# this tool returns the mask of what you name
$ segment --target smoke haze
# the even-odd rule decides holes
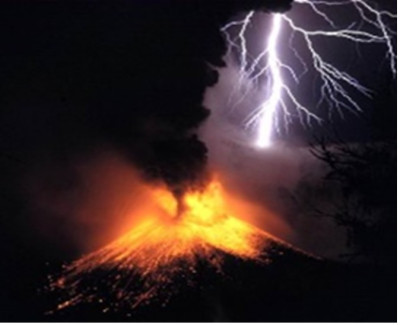
[[[318,205],[328,207],[333,193],[331,188],[326,188],[321,182],[326,171],[321,162],[311,155],[309,146],[300,143],[296,145],[277,142],[268,149],[259,149],[253,146],[254,134],[243,126],[243,120],[262,99],[262,89],[250,90],[247,96],[242,97],[242,93],[233,91],[238,87],[237,83],[239,79],[239,68],[234,64],[232,58],[225,59],[228,63],[227,67],[219,69],[220,76],[218,84],[208,90],[205,97],[204,105],[211,109],[211,115],[200,129],[201,138],[206,144],[209,151],[209,163],[212,169],[216,170],[222,174],[227,187],[234,189],[242,196],[273,211],[292,231],[283,234],[285,240],[313,253],[324,257],[335,258],[346,252],[345,229],[337,226],[332,219],[316,217],[312,205],[318,200],[310,195],[309,202],[300,202],[302,209],[295,200],[297,195],[303,197],[302,193],[304,185],[316,188],[320,191]],[[259,217],[256,222],[261,227],[274,233],[268,222]]]

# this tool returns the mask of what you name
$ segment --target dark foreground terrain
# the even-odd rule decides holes
[[[13,262],[21,264],[20,282],[6,282],[6,290],[1,290],[8,295],[2,298],[0,317],[2,321],[264,321],[396,321],[396,272],[394,268],[359,265],[348,265],[313,259],[292,251],[275,247],[271,255],[272,262],[267,265],[241,261],[227,256],[224,276],[211,271],[206,265],[199,265],[200,272],[193,285],[189,286],[177,282],[176,286],[179,290],[164,307],[158,301],[135,309],[122,308],[116,312],[102,313],[104,305],[90,304],[82,304],[47,316],[45,312],[54,308],[57,296],[39,289],[39,283],[45,284],[45,275],[51,268],[38,264],[36,269],[23,258]],[[35,277],[33,271],[41,275]],[[26,272],[30,272],[30,276],[25,276]]]

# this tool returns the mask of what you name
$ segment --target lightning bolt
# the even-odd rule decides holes
[[[343,118],[343,111],[347,110],[354,113],[361,113],[362,109],[352,94],[354,90],[370,98],[373,93],[351,74],[339,68],[325,58],[317,49],[316,43],[319,38],[339,39],[359,44],[380,44],[386,46],[386,51],[391,70],[394,76],[397,72],[396,63],[397,57],[394,45],[395,31],[390,28],[390,21],[397,19],[396,14],[384,10],[380,10],[363,0],[339,0],[335,1],[321,0],[294,0],[294,12],[297,6],[307,6],[316,17],[323,20],[326,26],[321,29],[310,30],[303,27],[289,14],[273,14],[270,31],[264,50],[255,57],[249,54],[246,42],[246,36],[255,14],[254,10],[247,14],[243,20],[231,22],[225,26],[221,30],[225,35],[228,46],[228,56],[235,52],[239,54],[240,76],[237,87],[232,91],[244,93],[235,105],[251,93],[252,87],[247,87],[242,92],[243,80],[247,80],[255,87],[263,82],[263,78],[268,80],[265,92],[265,98],[260,105],[256,106],[244,122],[245,127],[257,127],[255,143],[258,147],[267,147],[271,145],[274,131],[274,122],[279,132],[279,124],[277,120],[277,111],[282,109],[285,126],[287,130],[294,117],[298,117],[303,126],[311,126],[312,122],[323,123],[322,118],[303,104],[296,94],[295,87],[300,81],[303,75],[311,71],[316,73],[320,82],[319,97],[316,108],[325,103],[330,111],[337,111]],[[300,72],[293,67],[283,61],[282,56],[279,52],[279,44],[286,41],[281,38],[281,31],[285,28],[291,31],[291,38],[287,41],[291,50],[303,68]],[[343,28],[337,27],[332,10],[336,7],[345,7],[354,11],[358,20]],[[307,53],[301,55],[293,45],[293,40],[296,36],[301,38],[306,45]],[[306,64],[305,55],[312,64]]]
[[[268,64],[271,73],[272,83],[271,95],[269,97],[264,103],[262,107],[262,118],[260,119],[257,143],[258,146],[263,147],[270,145],[270,142],[272,130],[272,123],[273,115],[280,101],[282,89],[284,85],[280,71],[280,62],[278,58],[277,47],[277,43],[282,23],[282,17],[279,13],[273,16],[273,27],[269,39],[267,48],[269,53]]]

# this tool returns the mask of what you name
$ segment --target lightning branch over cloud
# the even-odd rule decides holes
[[[372,91],[362,84],[357,78],[328,60],[317,48],[316,44],[321,38],[342,40],[351,42],[355,44],[376,44],[387,47],[386,55],[393,75],[397,73],[396,62],[397,56],[394,46],[394,37],[396,33],[389,25],[398,17],[394,13],[384,10],[380,10],[370,3],[363,0],[328,1],[324,0],[295,0],[292,12],[285,14],[277,13],[273,14],[269,33],[266,38],[264,50],[256,56],[251,55],[246,40],[251,25],[256,11],[249,12],[243,20],[232,21],[221,29],[225,35],[228,46],[228,55],[234,53],[239,56],[240,76],[237,85],[233,91],[240,93],[239,102],[251,93],[252,86],[245,85],[244,79],[256,88],[267,78],[265,89],[265,99],[253,109],[244,122],[245,127],[249,128],[256,127],[254,143],[259,147],[267,147],[271,145],[274,129],[274,125],[279,132],[278,111],[282,111],[286,130],[294,118],[298,118],[303,126],[311,126],[312,122],[323,123],[322,117],[311,108],[307,107],[296,92],[296,87],[300,82],[302,76],[311,71],[317,74],[319,81],[319,98],[316,108],[326,105],[330,112],[337,111],[342,117],[345,110],[358,114],[362,112],[362,108],[353,95],[354,90],[367,97],[372,97]],[[326,26],[316,29],[309,29],[302,26],[301,22],[294,18],[291,14],[300,6],[307,6],[315,17],[323,20]],[[339,27],[333,11],[337,7],[354,10],[357,16],[351,24],[345,27]],[[279,48],[279,44],[288,40],[289,48],[302,67],[301,71],[293,65],[285,62]],[[294,36],[300,37],[306,45],[306,53],[300,53],[293,45]],[[289,29],[291,33],[290,40],[282,39],[282,29]],[[235,107],[238,103],[230,103]]]

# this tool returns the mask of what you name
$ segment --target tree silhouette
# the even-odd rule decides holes
[[[377,263],[386,263],[392,261],[395,256],[396,246],[396,151],[390,142],[376,142],[368,144],[349,144],[342,141],[333,146],[327,146],[325,140],[320,140],[319,145],[312,148],[312,154],[326,164],[329,168],[325,177],[326,181],[336,183],[339,197],[335,201],[334,209],[330,212],[318,211],[322,214],[333,217],[339,225],[346,227],[348,235],[348,244],[354,251],[350,257],[364,257],[371,258]]]
[[[311,151],[313,155],[323,162],[329,168],[325,177],[326,181],[336,183],[340,197],[335,202],[335,208],[330,212],[318,211],[322,214],[332,216],[338,224],[346,227],[348,234],[348,243],[354,250],[352,257],[362,256],[372,259],[377,263],[389,263],[395,261],[396,247],[396,219],[397,215],[396,174],[397,157],[396,146],[396,91],[392,76],[384,76],[380,81],[379,91],[376,93],[372,113],[367,120],[370,130],[370,137],[363,142],[357,143],[349,143],[339,137],[337,130],[330,142],[335,144],[327,145],[326,139],[319,139]]]

